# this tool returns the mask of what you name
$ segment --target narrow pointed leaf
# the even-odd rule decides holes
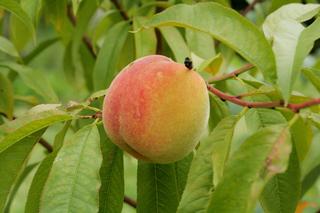
[[[148,30],[136,32],[134,35],[135,42],[136,58],[139,58],[143,56],[154,54],[156,51],[157,42],[156,35],[154,29],[148,29]],[[133,20],[133,24],[134,30],[136,30],[142,26],[147,20],[147,18],[143,17],[135,17]]]
[[[13,44],[6,38],[2,36],[0,36],[0,51],[1,51],[9,55],[17,58],[20,57],[18,52],[15,48]]]
[[[101,141],[100,144],[101,149],[103,158],[101,169],[100,168],[101,187],[99,191],[99,213],[120,213],[122,209],[124,196],[124,173],[123,168],[124,170],[123,159],[123,151],[113,144],[105,134],[103,127],[99,128]]]
[[[4,113],[9,119],[12,119],[13,115],[14,100],[13,93],[13,87],[9,79],[1,73],[0,74],[0,113]]]
[[[16,143],[4,150],[0,147],[0,174],[1,178],[0,185],[0,211],[3,212],[11,189],[22,171],[30,153],[35,145],[42,135],[46,129],[41,129],[25,137],[18,139]],[[0,141],[0,145],[7,141]]]
[[[104,42],[103,46],[101,48],[96,61],[93,74],[94,76],[93,81],[94,79],[94,86],[95,90],[104,89],[108,87],[115,75],[121,70],[117,70],[117,64],[119,60],[121,54],[121,50],[125,42],[128,35],[129,27],[128,22],[120,22],[113,26],[107,33]]]
[[[190,57],[190,52],[187,45],[184,40],[184,39],[179,31],[174,27],[160,27],[160,31],[167,43],[174,55],[177,62],[182,63],[183,63],[185,58],[188,57]]]

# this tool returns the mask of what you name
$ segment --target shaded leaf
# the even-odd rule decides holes
[[[112,80],[119,71],[116,66],[121,54],[121,50],[125,42],[128,35],[129,27],[128,22],[123,21],[115,25],[107,32],[104,43],[97,57],[93,73],[94,86],[95,90],[104,89],[109,86]],[[115,42],[109,42],[113,40]]]
[[[208,210],[208,212],[252,212],[263,187],[272,176],[285,170],[288,162],[291,144],[290,143],[290,136],[287,128],[282,126],[274,126],[270,127],[267,127],[260,130],[246,140],[234,154],[230,158],[226,166],[223,179],[217,186],[212,196]],[[247,162],[244,164],[239,164],[239,162]]]
[[[229,115],[230,115],[229,109],[225,103],[217,97],[215,95],[209,94],[210,106],[210,110],[209,125],[210,133],[212,130],[221,120]]]
[[[303,67],[302,72],[309,80],[312,84],[318,91],[319,93],[320,91],[320,71],[316,69],[310,68],[304,68]]]
[[[218,40],[235,50],[250,62],[257,66],[263,73],[266,80],[274,82],[276,78],[275,65],[275,61],[273,53],[269,44],[260,31],[249,21],[236,12],[228,8],[216,3],[197,3],[199,4],[190,5],[180,4],[173,6],[154,16],[146,26],[147,27],[170,26],[178,26],[198,30],[209,34]]]
[[[219,72],[220,69],[223,63],[223,58],[221,54],[220,53],[215,56],[201,63],[200,67],[197,69],[200,71],[204,71],[212,75],[214,75]]]
[[[238,116],[230,116],[225,118],[218,124],[210,135],[206,138],[200,142],[200,146],[197,151],[192,162],[190,170],[187,181],[186,187],[181,200],[179,204],[178,212],[192,212],[205,211],[213,189],[213,184],[214,176],[213,169],[220,175],[219,179],[222,175],[225,161],[227,157],[228,153],[224,148],[228,148],[230,144],[235,126],[235,125],[239,118]],[[218,153],[219,151],[223,152],[220,156]],[[215,158],[212,161],[212,156]]]
[[[6,149],[3,149],[3,146],[0,147],[0,173],[1,177],[0,186],[0,211],[3,212],[5,207],[6,202],[8,198],[10,191],[14,185],[15,182],[18,178],[20,173],[24,167],[30,153],[35,145],[45,131],[43,128],[39,130],[32,133],[28,134],[28,136],[22,137],[16,141],[16,143]],[[0,142],[0,145],[3,145],[6,141],[5,139]]]
[[[18,73],[25,84],[30,88],[36,93],[40,95],[47,101],[52,103],[53,102],[58,102],[58,98],[50,84],[48,80],[43,74],[42,72],[34,70],[32,68],[10,62],[0,62],[0,67],[5,67],[9,69]]]
[[[122,209],[124,196],[124,178],[123,151],[113,144],[106,135],[103,126],[99,127],[100,135],[101,140],[100,145],[103,158],[102,165],[100,171],[101,187],[99,191],[99,213],[120,213]]]
[[[9,79],[1,73],[0,74],[0,113],[4,113],[10,120],[13,118],[14,97],[13,96],[13,88],[11,83]]]
[[[192,52],[196,54],[198,56],[204,59],[208,59],[212,58],[215,54],[214,42],[212,37],[208,34],[203,32],[189,29],[186,29],[185,34],[186,39],[188,46]]]
[[[18,52],[15,48],[13,44],[6,38],[2,36],[0,36],[0,50],[5,53],[11,56],[16,57],[20,57]]]
[[[99,142],[100,142],[98,129],[95,125],[91,124],[80,129],[71,139],[66,141],[57,155],[54,161],[40,200],[39,212],[76,212],[80,209],[84,212],[97,212],[99,207],[98,199],[99,195],[98,191],[100,184],[99,170],[102,162],[102,157]]]

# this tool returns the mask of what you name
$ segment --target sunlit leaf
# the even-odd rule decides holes
[[[172,26],[178,26],[198,30],[209,34],[218,40],[235,50],[250,62],[257,66],[263,73],[266,80],[274,82],[276,77],[274,56],[271,47],[260,31],[249,21],[236,12],[228,8],[216,3],[200,3],[192,5],[179,4],[169,8],[153,17],[145,27]]]
[[[99,208],[99,195],[100,181],[99,172],[102,160],[102,156],[100,148],[100,141],[98,129],[95,125],[91,124],[80,129],[71,139],[66,141],[60,150],[55,159],[43,190],[42,196],[40,200],[39,212],[50,212],[53,210],[57,212],[76,212],[80,209],[84,212],[97,212]]]
[[[40,201],[45,184],[52,167],[54,161],[59,151],[63,144],[65,137],[66,134],[70,125],[70,121],[65,124],[65,125],[59,132],[55,137],[54,144],[54,151],[47,156],[41,163],[36,172],[32,181],[29,191],[25,208],[25,213],[39,212],[39,207]]]
[[[318,19],[308,27],[306,28],[300,23],[307,20],[308,20],[317,14],[320,10],[320,5],[316,4],[289,4],[282,7],[268,16],[263,25],[263,29],[266,36],[272,43],[272,47],[276,58],[276,65],[278,77],[278,82],[285,101],[288,102],[291,94],[293,84],[297,78],[304,59],[308,54],[312,48],[314,41],[320,37],[320,32],[319,28],[320,24],[320,19]]]
[[[175,27],[160,27],[160,31],[167,43],[174,55],[177,62],[183,63],[185,58],[188,57],[190,57],[190,51],[181,34]]]

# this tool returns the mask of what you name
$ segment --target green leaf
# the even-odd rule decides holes
[[[213,180],[214,178],[213,167],[215,167],[216,171],[221,177],[223,172],[224,162],[228,154],[224,148],[227,148],[230,144],[235,126],[235,125],[239,118],[238,116],[230,116],[225,118],[218,124],[210,135],[206,138],[200,142],[200,146],[196,152],[194,159],[193,159],[188,177],[186,187],[181,200],[179,204],[178,213],[191,212],[204,211],[210,198],[211,192],[213,189]],[[223,151],[225,152],[220,155],[217,153],[219,150]],[[214,160],[212,160],[213,153],[215,153]],[[216,161],[219,164],[215,164]]]
[[[227,213],[240,212],[253,212],[256,202],[263,187],[272,176],[285,171],[289,157],[290,150],[291,145],[289,132],[287,127],[282,126],[274,126],[270,127],[267,127],[260,130],[246,140],[240,147],[231,157],[226,166],[223,179],[217,186],[212,195],[208,210],[208,212],[222,212]],[[242,161],[242,165],[238,163]]]
[[[316,166],[306,174],[302,181],[301,186],[301,199],[305,193],[315,184],[318,179],[320,175],[320,164]]]
[[[221,120],[229,115],[230,115],[229,109],[228,108],[226,104],[221,99],[214,95],[210,94],[209,93],[210,106],[210,110],[209,125],[210,133],[212,130]]]
[[[199,67],[198,70],[200,71],[204,71],[212,75],[214,75],[219,72],[222,66],[223,62],[223,58],[221,54],[220,53],[215,56],[202,62]]]
[[[148,30],[136,32],[134,35],[135,42],[136,58],[139,58],[148,55],[155,54],[157,45],[157,41],[156,36],[154,29],[148,29]],[[144,17],[134,17],[133,22],[133,29],[136,30],[142,26],[144,24],[145,24],[148,19]]]
[[[1,51],[11,56],[18,58],[20,57],[18,52],[12,43],[6,38],[2,36],[0,36],[0,51]]]
[[[190,57],[190,51],[186,43],[185,42],[183,37],[179,31],[179,30],[174,27],[160,27],[159,29],[160,31],[167,43],[174,55],[177,62],[182,63],[183,63],[186,57]]]
[[[121,50],[125,42],[128,35],[129,27],[128,22],[122,22],[118,23],[111,28],[107,33],[105,38],[104,43],[97,57],[93,73],[94,85],[95,90],[104,89],[108,87],[112,80],[119,71],[116,66],[121,54]],[[115,42],[109,42],[113,40]]]
[[[293,146],[293,150],[290,156],[288,167],[285,173],[281,174],[278,174],[269,181],[265,187],[264,191],[261,195],[260,200],[262,206],[265,212],[272,213],[279,213],[279,212],[283,213],[288,212],[288,213],[295,212],[296,207],[298,203],[300,196],[301,185],[300,178],[300,165],[297,153]]]
[[[93,86],[93,71],[94,67],[95,59],[92,54],[84,44],[80,46],[80,56],[83,68],[84,74],[84,80],[85,78],[86,85],[89,90],[89,91],[93,91],[94,87]]]
[[[186,176],[189,170],[190,156],[175,163],[167,164],[155,164],[139,161],[138,168],[138,187],[137,210],[138,213],[147,213],[151,212],[166,213],[176,212],[181,195],[184,187]]]
[[[75,62],[78,61],[79,55],[78,56],[80,46],[82,42],[83,37],[90,22],[91,18],[95,12],[97,7],[97,2],[93,0],[82,0],[79,9],[77,16],[77,23],[73,32],[72,43],[72,55],[73,63],[77,63]]]
[[[5,213],[10,212],[10,208],[14,199],[17,194],[18,191],[20,187],[24,182],[25,180],[33,169],[38,166],[38,163],[34,163],[27,166],[23,169],[23,171],[16,182],[10,193],[10,196],[7,201],[6,208],[4,211]]]
[[[189,29],[186,29],[185,34],[186,39],[188,46],[193,53],[200,57],[204,59],[208,59],[213,57],[215,54],[214,42],[212,37],[208,34],[203,32]]]
[[[69,120],[65,125],[59,132],[56,136],[54,142],[54,151],[47,156],[41,163],[36,172],[34,176],[29,190],[26,204],[25,208],[25,212],[28,213],[39,212],[39,206],[42,193],[48,177],[52,167],[54,161],[59,151],[63,144],[65,136],[67,132],[71,122]]]
[[[0,148],[0,173],[1,177],[0,186],[0,211],[3,212],[7,200],[9,195],[10,191],[14,185],[15,181],[18,179],[19,175],[22,171],[30,153],[35,145],[42,135],[46,129],[42,129],[39,130],[28,135],[28,137],[23,137],[19,139],[16,143],[6,149],[3,149],[3,144],[7,141],[3,139],[0,143],[1,147]]]
[[[176,175],[177,189],[178,187],[179,200],[180,200],[185,189],[185,188],[187,181],[188,175],[193,158],[193,153],[192,153],[183,159],[179,161],[174,163],[175,171]]]
[[[13,14],[24,24],[27,29],[29,29],[34,35],[35,30],[31,19],[27,13],[23,10],[18,2],[14,0],[1,0],[0,3],[0,7],[5,9],[6,10],[7,10]]]
[[[147,27],[170,26],[178,26],[201,31],[209,34],[218,40],[235,50],[246,59],[260,69],[268,81],[274,82],[276,78],[275,65],[275,61],[273,53],[269,44],[257,27],[249,21],[233,10],[216,3],[200,3],[192,5],[178,4],[154,16],[146,26]]]
[[[13,118],[13,112],[14,102],[13,89],[12,85],[9,79],[1,73],[0,74],[0,113],[4,113],[10,120]]]
[[[272,12],[281,7],[284,5],[292,3],[299,3],[302,1],[300,0],[271,0],[270,11],[271,12]]]
[[[122,209],[124,196],[124,175],[123,154],[122,150],[112,143],[108,137],[106,136],[104,128],[102,127],[99,128],[101,141],[100,144],[103,158],[102,165],[100,170],[101,186],[99,192],[99,213],[120,213]]]
[[[318,69],[310,68],[304,68],[303,67],[302,72],[308,79],[312,84],[318,91],[319,93],[320,91],[320,71]]]
[[[54,102],[58,102],[58,98],[50,84],[48,80],[44,75],[42,72],[34,70],[32,68],[10,62],[0,62],[0,67],[5,67],[9,69],[18,73],[25,84],[35,92],[40,95],[47,101],[50,103]]]
[[[64,112],[59,110],[51,110],[37,113],[30,113],[24,116],[19,118],[0,126],[0,132],[7,133],[1,141],[0,139],[0,154],[21,140],[42,129],[47,127],[57,122],[61,122],[63,121],[70,120],[74,117]]]
[[[297,78],[304,59],[308,54],[312,48],[314,41],[320,37],[320,19],[318,19],[308,27],[306,28],[300,23],[314,17],[320,10],[320,5],[316,4],[290,4],[282,7],[268,16],[263,25],[263,29],[266,36],[272,43],[273,50],[276,57],[276,65],[278,77],[278,82],[285,101],[288,102],[291,94],[293,84]]]
[[[23,56],[23,61],[27,64],[29,63],[47,48],[58,41],[59,41],[59,38],[52,38],[47,40],[46,40],[40,43],[29,53],[24,57]]]
[[[99,193],[100,181],[99,172],[102,160],[102,156],[99,143],[100,141],[98,129],[95,125],[91,124],[80,129],[71,139],[66,141],[57,155],[43,190],[43,193],[40,200],[39,212],[52,212],[53,210],[56,212],[78,212],[80,208],[84,212],[97,212],[99,207]]]

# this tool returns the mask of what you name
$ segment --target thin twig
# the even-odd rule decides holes
[[[45,148],[46,148],[46,149],[49,153],[53,152],[53,146],[52,148],[51,144],[48,143],[45,139],[41,138],[40,139],[38,142],[40,144]]]
[[[97,119],[97,118],[101,119],[102,117],[102,113],[100,112],[96,112],[95,114],[89,115],[79,115],[78,117],[81,119]]]
[[[119,11],[124,20],[129,20],[129,16],[128,15],[125,11],[122,6],[118,1],[119,0],[110,0]]]
[[[124,202],[130,206],[134,208],[138,207],[137,206],[137,202],[129,197],[128,196],[124,196]]]
[[[254,67],[252,64],[245,64],[244,66],[236,70],[235,70],[232,72],[218,76],[215,76],[209,79],[208,82],[211,83],[224,80],[231,78],[236,77],[240,74],[249,70]]]
[[[248,12],[249,13],[252,9],[253,10],[255,5],[263,0],[255,0],[245,8],[241,13],[243,16],[246,16]]]
[[[90,39],[90,38],[85,35],[82,38],[83,43],[84,43],[91,54],[95,59],[97,56],[94,50],[93,45]],[[71,5],[67,5],[67,13],[68,17],[71,22],[73,26],[76,26],[77,22],[76,16],[73,13],[72,7]]]
[[[253,102],[240,99],[236,96],[233,96],[225,93],[208,84],[207,83],[207,88],[210,92],[214,94],[223,100],[226,100],[240,106],[251,108],[269,108],[282,107],[287,108],[293,111],[294,112],[299,112],[301,109],[309,107],[320,104],[320,98],[311,99],[311,100],[301,103],[290,103],[286,105],[284,101],[283,100],[266,102]]]

